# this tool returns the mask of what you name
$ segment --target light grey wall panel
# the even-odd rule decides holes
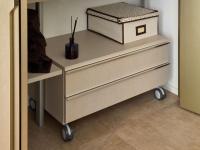
[[[43,3],[43,31],[45,36],[48,37],[52,37],[57,35],[61,35],[72,32],[71,31],[70,18],[71,16],[78,17],[79,17],[78,26],[77,25],[77,30],[85,30],[86,28],[86,9],[89,7],[107,4],[117,2],[121,2],[121,0],[50,0],[48,1]],[[142,1],[138,0],[123,0],[126,2],[133,3],[138,5],[142,5]]]

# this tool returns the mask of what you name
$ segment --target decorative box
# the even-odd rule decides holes
[[[87,29],[94,32],[98,33],[104,36],[123,44],[143,39],[148,37],[153,36],[158,34],[158,22],[159,12],[155,10],[139,7],[132,4],[130,4],[123,2],[119,2],[121,3],[117,3],[106,5],[100,6],[98,7],[88,8],[86,12],[87,14]]]

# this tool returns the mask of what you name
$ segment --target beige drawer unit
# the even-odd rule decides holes
[[[163,64],[169,62],[169,58],[168,54],[169,44],[167,44],[150,49],[146,49],[141,51],[137,51],[120,56],[109,59],[99,63],[89,65],[81,68],[75,69],[71,71],[67,71],[65,80],[66,82],[66,97],[68,97],[88,90],[107,83],[130,75],[150,68],[157,65]]]
[[[65,120],[68,123],[98,111],[118,103],[145,92],[160,86],[160,85],[164,85],[167,81],[168,80],[169,66],[165,66],[152,68],[147,71],[138,73],[139,74],[134,74],[113,82],[109,84],[104,85],[84,93],[71,97],[70,98],[66,100],[65,107],[66,107]],[[110,94],[114,92],[115,90],[115,94]]]
[[[53,60],[63,71],[62,75],[46,80],[46,96],[45,109],[57,120],[64,125],[63,132],[71,130],[67,124],[71,122],[98,111],[128,99],[145,92],[161,86],[167,82],[169,74],[169,41],[165,38],[161,36],[155,36],[127,44],[123,45],[103,37],[97,34],[87,31],[81,31],[76,34],[76,41],[79,45],[80,49],[79,58],[74,60],[67,60],[64,56],[64,46],[69,35],[65,35],[48,39],[47,53]],[[163,89],[160,89],[160,94],[164,94]],[[119,91],[112,95],[113,91]]]

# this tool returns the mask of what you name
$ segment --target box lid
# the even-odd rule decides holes
[[[152,17],[156,17],[159,16],[159,12],[156,10],[149,9],[141,7],[136,6],[132,4],[130,4],[123,2],[118,2],[120,3],[116,3],[100,6],[98,7],[88,8],[86,13],[90,15],[91,15],[102,18],[119,23],[123,23],[128,22],[139,20]]]

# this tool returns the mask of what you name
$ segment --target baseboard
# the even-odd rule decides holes
[[[169,83],[165,86],[164,87],[164,88],[176,95],[178,96],[178,87],[177,87],[170,83]]]

